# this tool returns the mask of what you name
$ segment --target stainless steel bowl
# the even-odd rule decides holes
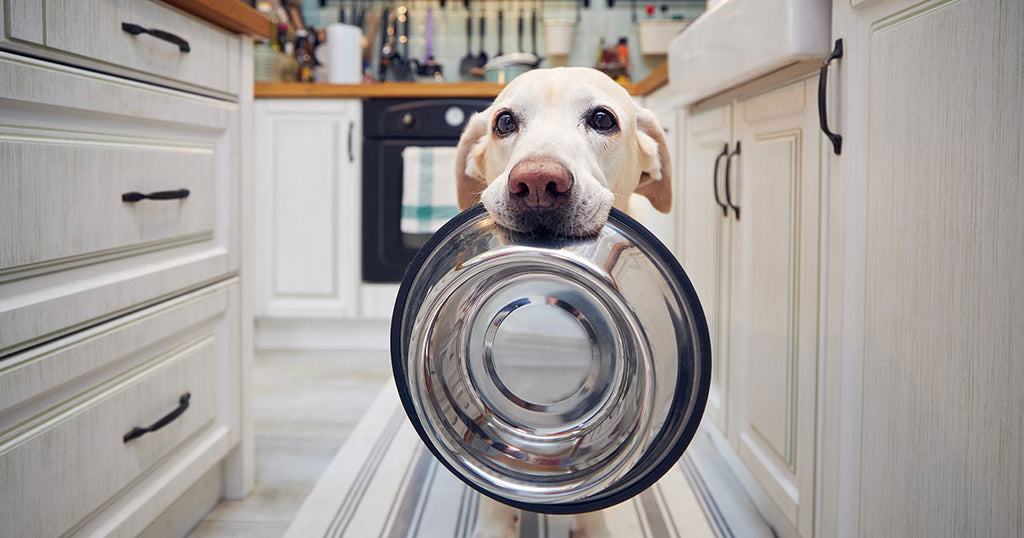
[[[571,239],[522,235],[497,226],[480,205],[459,214],[431,238],[412,263],[401,286],[392,321],[392,355],[394,375],[404,408],[424,443],[443,465],[475,489],[506,504],[531,511],[566,514],[598,510],[625,500],[649,487],[677,461],[697,428],[707,400],[711,362],[709,336],[702,308],[686,275],[667,249],[645,228],[616,209],[595,238]]]

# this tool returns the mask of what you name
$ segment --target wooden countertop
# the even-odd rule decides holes
[[[441,83],[419,82],[400,82],[365,84],[286,83],[268,82],[256,82],[255,87],[255,98],[372,98],[379,97],[402,98],[471,97],[495,98],[505,85],[495,83],[481,82],[463,82]],[[669,82],[667,62],[657,67],[650,75],[641,81],[627,88],[633,96],[645,96]]]
[[[266,16],[239,0],[163,0],[164,2],[230,31],[251,36],[255,38],[269,38],[269,21]]]

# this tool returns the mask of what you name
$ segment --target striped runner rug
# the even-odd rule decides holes
[[[405,415],[392,384],[388,382],[307,498],[286,534],[286,538],[472,538],[481,496],[464,484],[436,461],[423,445]],[[683,458],[656,484],[638,496],[604,511],[605,519],[612,536],[634,538],[697,538],[727,535],[718,524],[712,504],[701,498],[700,478],[685,453]],[[568,538],[571,517],[524,512],[520,525],[520,538]]]

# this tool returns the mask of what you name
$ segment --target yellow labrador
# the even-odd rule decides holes
[[[605,224],[611,206],[639,218],[640,207],[632,195],[646,196],[655,209],[667,213],[671,206],[671,164],[664,133],[652,112],[637,105],[625,89],[597,70],[586,68],[557,68],[531,71],[520,76],[507,85],[489,108],[471,117],[458,144],[456,167],[458,202],[462,210],[482,201],[489,214],[501,225],[522,232],[545,230],[561,235],[582,236],[595,234]],[[519,511],[483,497],[475,533],[476,538],[505,538],[517,536]],[[575,516],[572,533],[573,538],[592,538],[610,536],[599,512]]]
[[[638,206],[629,200],[634,193],[647,197],[655,209],[667,213],[671,206],[671,163],[664,134],[653,114],[635,103],[626,90],[601,72],[587,68],[558,68],[529,71],[507,85],[489,108],[472,116],[459,141],[456,166],[458,201],[462,210],[482,201],[491,216],[504,227],[526,232],[543,228],[561,235],[582,236],[596,233],[604,224],[611,206],[637,217]]]

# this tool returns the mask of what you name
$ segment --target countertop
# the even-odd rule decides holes
[[[502,90],[503,84],[483,82],[453,82],[449,83],[413,82],[400,82],[365,84],[288,83],[266,82],[256,82],[255,87],[255,98],[371,98],[380,97],[403,98],[468,97],[494,98]],[[668,67],[666,62],[657,67],[644,79],[627,87],[632,96],[645,96],[668,83]]]
[[[269,20],[261,13],[239,0],[163,0],[164,2],[230,31],[251,36],[255,38],[269,38]]]

